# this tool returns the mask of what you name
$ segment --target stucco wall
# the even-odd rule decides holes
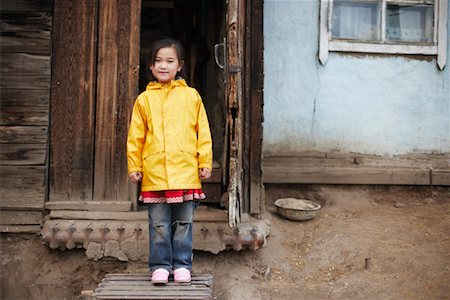
[[[319,0],[280,1],[266,0],[264,4],[264,70],[265,74],[264,91],[264,134],[263,151],[265,155],[288,154],[311,150],[324,151],[339,150],[345,152],[354,152],[387,155],[404,154],[414,152],[428,152],[448,153],[450,148],[450,55],[447,54],[447,67],[442,71],[438,70],[435,59],[424,60],[392,55],[353,55],[330,52],[328,61],[324,67],[318,62],[319,18]],[[446,53],[450,52],[450,41]]]

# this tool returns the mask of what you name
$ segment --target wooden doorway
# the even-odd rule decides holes
[[[128,205],[136,202],[136,192],[128,182],[125,149],[128,125],[134,100],[146,82],[146,58],[151,41],[164,36],[170,36],[183,41],[188,53],[188,81],[201,92],[211,122],[214,144],[215,160],[213,178],[204,184],[210,200],[209,205],[228,210],[231,225],[238,223],[243,212],[258,216],[263,205],[261,177],[262,65],[262,1],[241,0],[191,1],[102,0],[87,0],[83,1],[55,1],[54,13],[50,137],[49,202],[87,202],[106,201]],[[223,72],[215,65],[213,55],[214,44],[220,42],[225,38],[225,67]]]
[[[210,123],[213,140],[214,168],[212,178],[203,183],[203,187],[208,198],[202,204],[216,208],[224,207],[222,200],[223,187],[221,178],[223,147],[224,143],[225,109],[224,103],[225,93],[224,77],[221,71],[214,63],[213,50],[214,45],[224,33],[225,28],[224,24],[225,20],[224,9],[226,4],[224,0],[194,1],[179,0],[171,1],[161,1],[143,0],[141,16],[140,67],[139,90],[144,91],[149,79],[149,58],[152,44],[157,40],[168,37],[180,41],[185,49],[186,55],[184,69],[187,83],[198,90],[204,103]]]

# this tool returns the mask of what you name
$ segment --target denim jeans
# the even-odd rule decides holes
[[[148,264],[151,272],[161,267],[169,271],[182,267],[192,270],[192,225],[193,221],[194,205],[193,201],[187,201],[182,203],[169,204],[165,203],[156,203],[148,204],[150,243],[150,252]]]

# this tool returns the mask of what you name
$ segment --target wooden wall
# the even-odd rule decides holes
[[[75,1],[55,1],[54,7],[53,48],[51,91],[51,131],[49,181],[49,201],[45,208],[69,209],[76,203],[83,205],[94,202],[112,207],[129,210],[136,194],[129,182],[127,174],[126,151],[126,141],[129,122],[134,101],[138,93],[139,60],[140,0],[77,0]],[[118,202],[128,202],[129,208]]]
[[[0,232],[39,232],[46,192],[47,156],[47,147],[48,141],[51,62],[52,1],[20,0],[2,0],[0,8],[1,12],[0,75],[0,158]]]

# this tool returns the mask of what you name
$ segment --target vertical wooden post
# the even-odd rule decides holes
[[[263,20],[263,0],[252,0],[251,35],[251,48],[247,50],[251,52],[251,69],[250,92],[250,133],[250,145],[249,158],[250,166],[249,170],[250,182],[250,214],[260,214],[264,207],[264,201],[262,183],[262,132],[263,110]]]
[[[127,133],[133,104],[138,92],[139,71],[140,23],[141,0],[99,0],[99,23],[97,81],[97,88],[94,177],[94,200],[128,201],[133,196],[127,176],[126,145]]]
[[[95,87],[96,80],[95,73],[97,44],[96,42],[98,5],[97,0],[80,0],[78,1],[55,1],[54,6],[52,79],[51,93],[50,152],[50,191],[49,196],[50,200],[92,200],[93,172],[94,123]]]

